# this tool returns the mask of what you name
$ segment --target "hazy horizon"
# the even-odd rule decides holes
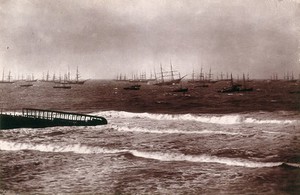
[[[74,78],[77,66],[82,78],[101,79],[114,79],[119,74],[125,74],[130,78],[132,74],[158,72],[161,63],[165,70],[170,70],[170,64],[183,75],[188,74],[190,78],[193,70],[199,74],[201,66],[206,73],[211,68],[214,75],[227,72],[240,75],[249,73],[251,78],[269,78],[274,73],[278,73],[279,77],[288,72],[297,78],[300,73],[299,60],[299,40],[300,4],[299,0],[233,0],[229,2],[220,0],[180,1],[167,0],[163,1],[129,0],[93,0],[89,1],[69,0],[46,0],[42,1],[34,0],[0,0],[0,38],[1,42],[0,53],[0,73],[4,67],[7,75],[9,69],[14,77],[26,76],[34,74],[36,78],[40,78],[48,72],[57,76],[65,74],[69,69]]]

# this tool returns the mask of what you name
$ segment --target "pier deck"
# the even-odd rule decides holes
[[[22,108],[22,114],[16,115],[9,114],[5,114],[1,113],[0,116],[0,129],[26,128],[40,128],[58,126],[90,126],[103,125],[107,124],[107,120],[104,118],[99,116],[95,116],[89,115],[66,112],[47,110],[40,109]]]

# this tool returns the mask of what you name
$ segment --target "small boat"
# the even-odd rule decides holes
[[[27,128],[41,128],[59,126],[90,126],[103,125],[107,124],[107,120],[103,117],[75,113],[47,110],[37,109],[23,108],[21,114],[17,115],[6,114],[0,113],[0,129],[4,129]]]
[[[222,93],[226,93],[239,92],[241,91],[241,85],[237,84],[232,84],[231,86],[227,87],[224,88],[218,91],[218,92]]]
[[[76,80],[74,81],[71,80],[66,82],[69,84],[76,84],[80,85],[84,84],[87,80],[82,80],[78,81],[80,80]]]
[[[184,88],[180,87],[180,88],[174,90],[171,92],[183,92],[184,93],[188,91],[188,88]]]
[[[71,89],[71,87],[72,86],[63,84],[61,85],[54,85],[53,88],[57,88],[66,89]]]
[[[124,90],[140,90],[141,85],[131,85],[133,86],[125,87],[124,86]]]
[[[300,90],[298,91],[291,91],[288,93],[293,94],[300,94]]]
[[[29,87],[33,86],[33,84],[21,84],[20,87]]]

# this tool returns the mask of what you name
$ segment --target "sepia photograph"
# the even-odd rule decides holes
[[[187,195],[210,194],[300,194],[300,0],[56,0],[0,0],[0,195],[29,194],[96,194],[115,195],[128,194]]]

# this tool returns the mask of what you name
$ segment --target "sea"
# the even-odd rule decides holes
[[[134,101],[139,102],[139,94],[147,98],[147,91],[124,91],[119,84],[112,84],[108,82],[96,82],[88,81],[85,85],[75,86],[70,89],[54,89],[50,83],[35,83],[32,87],[22,88],[15,84],[0,85],[1,98],[0,102],[5,111],[12,113],[20,111],[22,107],[32,107],[80,112],[105,117],[108,121],[108,125],[92,126],[38,128],[34,129],[26,128],[7,130],[0,130],[0,194],[300,194],[300,125],[299,112],[280,110],[271,112],[261,110],[255,111],[216,113],[188,112],[177,111],[173,109],[161,111],[161,100],[148,99],[148,103],[143,99],[142,103],[146,104],[155,103],[150,112],[141,106],[137,106]],[[171,95],[167,94],[164,103]],[[126,102],[131,96],[134,99]]]

